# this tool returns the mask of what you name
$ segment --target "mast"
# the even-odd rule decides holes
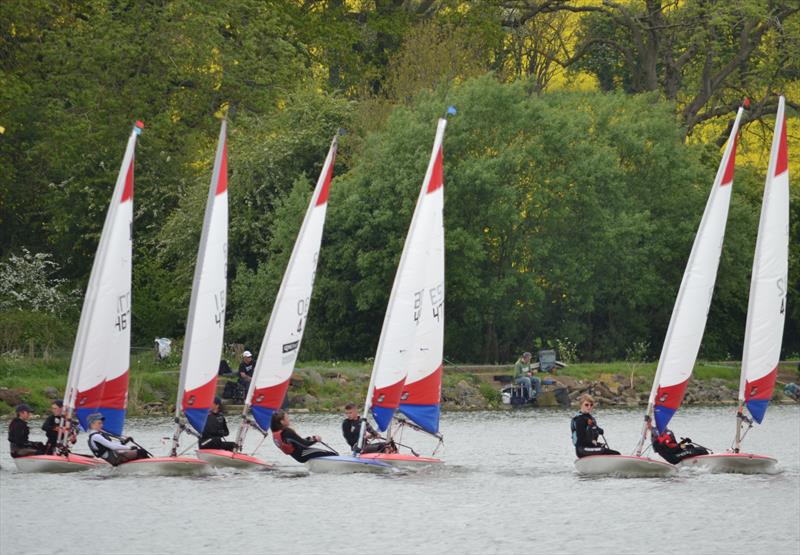
[[[741,427],[762,422],[776,382],[785,319],[788,276],[789,216],[789,185],[785,109],[785,98],[780,96],[769,164],[766,178],[753,263],[741,369],[738,399],[736,436],[734,442],[734,452],[739,452],[743,436]],[[752,421],[744,415],[745,405],[752,417]]]
[[[251,424],[248,418],[248,411],[252,412],[258,426],[262,431],[268,429],[272,412],[282,404],[300,348],[306,324],[315,278],[327,210],[327,204],[338,143],[338,132],[333,138],[315,188],[313,192],[276,297],[247,393],[241,417],[242,421],[236,437],[236,450],[240,452],[247,431]]]
[[[713,293],[724,237],[734,173],[737,138],[744,105],[739,108],[698,228],[674,306],[651,390],[645,415],[640,439],[635,450],[637,456],[641,456],[653,416],[658,431],[663,432],[672,416],[682,402],[700,347]]]
[[[228,221],[227,198],[227,146],[226,141],[227,119],[223,119],[220,130],[214,165],[209,189],[194,275],[175,409],[174,420],[176,425],[172,440],[171,455],[176,456],[181,432],[187,429],[181,422],[182,411],[198,436],[202,433],[210,406],[215,393],[216,381],[223,339],[227,282],[227,239]]]
[[[407,375],[410,352],[414,345],[416,324],[415,303],[420,290],[424,289],[426,271],[418,263],[412,266],[411,261],[425,255],[425,244],[430,238],[433,223],[422,217],[422,210],[436,164],[437,155],[440,151],[447,122],[446,118],[439,118],[436,135],[425,177],[422,183],[390,295],[374,362],[364,406],[363,417],[359,433],[358,450],[362,450],[365,442],[366,420],[371,408],[379,430],[389,429],[394,412],[398,406]],[[380,394],[377,400],[386,406],[373,407],[376,392]],[[455,113],[454,109],[448,109],[448,113]]]
[[[145,124],[138,120],[131,131],[107,212],[86,290],[63,399],[65,420],[68,428],[74,415],[78,416],[82,426],[86,429],[86,416],[98,410],[107,417],[107,423],[112,432],[121,434],[124,418],[130,357],[130,318],[132,243],[133,166],[136,142]],[[68,449],[63,431],[58,440],[64,449]]]

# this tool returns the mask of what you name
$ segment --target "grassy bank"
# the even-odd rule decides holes
[[[312,361],[300,364],[293,377],[289,393],[290,406],[317,411],[336,411],[348,402],[362,402],[366,393],[371,365],[367,362],[329,362]],[[23,401],[31,404],[37,413],[45,413],[52,399],[62,397],[69,366],[69,358],[65,356],[42,358],[3,355],[0,359],[0,415],[10,415],[15,404]],[[132,355],[129,396],[129,414],[134,415],[167,412],[173,408],[178,381],[180,361],[175,355],[164,361],[155,361],[150,351]],[[451,365],[444,368],[443,391],[445,408],[499,408],[501,383],[495,378],[511,374],[511,365]],[[610,386],[632,387],[638,394],[649,391],[657,363],[608,362],[604,363],[575,363],[559,371],[560,380],[572,383],[601,382]],[[694,369],[693,381],[721,384],[732,390],[738,389],[739,363],[699,362]],[[782,364],[779,382],[800,381],[798,363]]]

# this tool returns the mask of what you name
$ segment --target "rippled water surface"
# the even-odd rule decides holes
[[[258,446],[257,455],[279,465],[275,472],[220,471],[209,477],[126,477],[95,471],[73,475],[38,475],[17,473],[4,440],[0,455],[0,553],[319,553],[477,553],[564,552],[568,553],[727,552],[800,553],[800,406],[772,406],[763,425],[752,430],[745,443],[749,451],[777,457],[782,473],[770,476],[712,475],[687,472],[670,479],[580,478],[575,474],[569,432],[570,410],[452,413],[443,415],[446,466],[434,471],[400,475],[313,475],[281,453],[268,441]],[[731,408],[689,408],[672,420],[676,431],[720,452],[728,446],[735,428]],[[640,412],[601,410],[596,414],[612,447],[628,453],[635,445],[640,424]],[[319,434],[335,447],[344,450],[337,415],[294,415],[294,426],[302,435]],[[160,438],[172,432],[167,419],[130,420],[127,432],[158,454],[167,451]],[[254,450],[259,438],[249,437]]]

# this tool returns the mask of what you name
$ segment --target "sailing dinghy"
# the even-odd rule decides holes
[[[390,431],[388,439],[392,441],[392,425],[397,409],[409,419],[397,419],[395,429],[407,427],[433,435],[441,440],[438,430],[439,425],[444,333],[444,270],[443,175],[442,145],[447,120],[440,117],[428,167],[420,191],[391,292],[365,401],[364,415],[371,414],[380,432]],[[320,457],[306,464],[314,472],[345,473],[363,470],[354,461],[381,463],[394,467],[409,468],[440,464],[441,460],[434,457],[420,457],[412,450],[411,453],[363,453],[353,457]],[[359,444],[362,452],[366,443],[364,419],[360,434]],[[447,113],[456,113],[451,107]]]
[[[651,390],[641,436],[633,455],[599,455],[580,458],[574,462],[579,473],[590,475],[609,474],[623,476],[670,476],[678,472],[672,464],[643,456],[647,435],[654,433],[652,419],[659,434],[663,432],[682,402],[700,346],[712,297],[725,232],[735,166],[735,153],[739,126],[744,108],[740,106],[735,120],[698,229],[677,296]]]
[[[283,403],[300,348],[309,310],[326,216],[328,197],[338,143],[338,135],[333,138],[295,243],[272,310],[242,411],[242,420],[236,439],[236,451],[213,449],[200,449],[197,453],[200,458],[216,466],[257,469],[270,469],[273,465],[241,452],[248,429],[254,428],[266,437],[269,432],[271,416]],[[253,416],[254,422],[247,416],[250,411]]]
[[[63,421],[69,423],[76,415],[83,429],[87,430],[86,419],[90,413],[100,412],[105,416],[106,429],[113,434],[121,435],[125,418],[130,360],[133,192],[134,186],[134,157],[136,141],[144,126],[142,122],[137,121],[131,132],[105,220],[86,291],[65,389]],[[100,459],[70,453],[67,434],[63,433],[59,440],[59,454],[14,458],[17,468],[24,472],[49,472],[59,473],[81,471],[108,464]]]
[[[785,98],[780,96],[764,192],[751,278],[751,285],[745,334],[736,419],[736,431],[732,452],[697,456],[681,462],[682,467],[698,468],[718,473],[775,473],[777,461],[769,457],[741,452],[741,441],[755,422],[761,424],[772,396],[778,370],[785,318],[788,277],[789,213],[789,186],[785,107]],[[743,414],[746,407],[751,417]]]
[[[184,433],[197,437],[202,434],[216,390],[217,372],[223,344],[227,283],[228,209],[226,120],[223,120],[220,131],[195,269],[175,409],[175,427],[169,456],[135,460],[118,466],[119,470],[127,472],[142,472],[162,475],[205,474],[212,468],[207,461],[184,456],[178,452],[180,436]]]

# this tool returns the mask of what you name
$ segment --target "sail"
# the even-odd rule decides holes
[[[433,154],[417,202],[401,256],[386,312],[373,367],[365,410],[370,410],[380,430],[385,432],[400,404],[412,357],[411,352],[415,346],[418,326],[422,311],[422,295],[427,292],[427,284],[436,281],[438,269],[433,269],[429,280],[426,265],[436,249],[435,245],[441,225],[441,217],[437,220],[437,212],[441,214],[443,193],[441,174],[434,176],[434,168],[441,170],[440,151],[446,120],[440,118]],[[412,404],[417,405],[416,417],[424,421],[426,412],[429,421],[437,420],[440,375],[425,380],[431,373],[436,374],[442,358],[434,352],[429,356],[412,358],[419,361],[413,374],[417,384],[410,392],[416,394]],[[427,344],[440,351],[442,347],[436,347],[435,326],[428,321],[429,333],[420,335],[419,348]],[[427,365],[436,361],[437,366],[431,369]]]
[[[444,195],[442,142],[446,125],[446,119],[440,119],[427,172],[423,183],[424,201],[418,205],[419,217],[419,226],[416,231],[422,242],[421,247],[424,251],[417,260],[409,261],[409,268],[425,276],[421,287],[414,295],[414,315],[415,329],[413,345],[410,352],[406,378],[400,399],[399,411],[430,433],[438,433],[440,410],[444,333],[444,230],[443,215]]]
[[[743,108],[739,108],[699,226],[678,293],[663,346],[650,396],[649,406],[653,408],[657,429],[662,433],[666,428],[671,418],[682,402],[699,350],[713,293],[724,237],[734,174],[736,145]]]
[[[222,121],[206,207],[204,223],[196,263],[181,366],[180,381],[176,406],[176,417],[183,411],[188,422],[197,432],[202,433],[215,393],[223,340],[226,302],[228,226],[228,206],[226,120]]]
[[[784,326],[788,283],[789,191],[788,161],[784,96],[780,96],[771,153],[766,180],[751,279],[751,285],[745,335],[739,395],[740,402],[744,402],[755,421],[761,423],[772,395],[777,373]]]
[[[271,414],[282,405],[300,348],[309,310],[326,216],[327,204],[338,142],[336,136],[332,142],[307,210],[282,280],[262,343],[245,403],[245,412],[249,405],[258,425],[265,430],[269,429]]]
[[[137,121],[129,138],[101,235],[85,296],[69,371],[64,403],[67,415],[76,414],[83,429],[87,429],[86,417],[98,411],[105,416],[105,430],[115,434],[121,434],[125,420],[130,362],[132,248],[133,191],[134,187],[134,155],[137,138],[144,125]]]

